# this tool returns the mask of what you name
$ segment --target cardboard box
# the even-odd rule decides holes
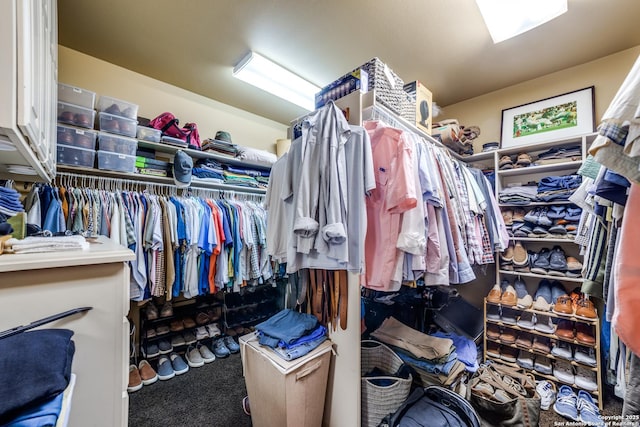
[[[432,119],[432,93],[423,85],[418,81],[414,81],[404,85],[404,90],[412,96],[415,101],[415,125],[421,130],[431,135]]]
[[[315,108],[319,108],[326,104],[329,100],[337,100],[353,92],[358,91],[365,94],[368,90],[368,73],[364,69],[358,68],[348,73],[331,83],[327,85],[319,92],[315,96]]]
[[[256,332],[242,336],[239,340],[245,380],[250,404],[253,427],[322,427],[325,398],[331,357],[332,344],[328,339],[309,354],[287,362],[268,347],[258,344]]]

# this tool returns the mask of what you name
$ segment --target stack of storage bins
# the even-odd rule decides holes
[[[90,168],[94,168],[95,147],[97,132],[93,130],[96,113],[94,109],[95,93],[87,90],[60,83],[58,83],[58,92],[57,115],[58,119],[57,132],[57,163],[67,165]]]
[[[98,169],[135,173],[135,169],[137,142],[136,138],[138,105],[132,103],[107,96],[101,96],[97,104],[99,128],[98,139]]]

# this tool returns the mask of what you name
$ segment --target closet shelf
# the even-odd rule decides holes
[[[567,342],[572,344],[586,347],[597,348],[597,345],[591,345],[579,342],[577,339],[569,339],[557,336],[558,335],[545,333],[536,330],[523,328],[517,325],[507,323],[500,321],[498,321],[487,318],[486,322],[490,323],[497,324],[496,325],[512,329],[527,333],[530,333],[537,336],[542,336],[551,339]]]
[[[466,156],[457,154],[458,153],[453,153],[455,157],[467,163],[488,160],[493,160],[494,156],[495,150],[493,151],[476,153],[476,154]]]
[[[216,154],[212,152],[196,150],[174,146],[167,144],[151,142],[150,141],[138,140],[138,147],[147,148],[166,153],[173,154],[178,151],[181,150],[188,154],[190,157],[198,159],[206,159],[204,158],[214,159],[223,164],[244,168],[248,167],[251,168],[256,168],[262,170],[270,170],[271,168],[262,164],[249,161],[240,160],[238,159]]]
[[[569,385],[575,388],[580,389],[580,387],[578,387],[574,384],[566,382],[561,381],[554,376],[541,373],[535,370],[526,370],[536,376],[540,377],[556,382],[560,382],[560,383]],[[491,360],[505,365],[520,369],[522,369],[518,364],[506,361],[502,359],[491,356],[488,356]],[[587,391],[591,394],[595,396],[599,396],[599,392],[597,391]],[[586,366],[585,364],[581,366]]]
[[[525,205],[513,203],[498,203],[498,207],[506,207],[523,208],[539,206],[563,205],[570,205],[575,204],[568,200],[558,200],[560,201],[546,202],[529,202]]]
[[[173,186],[175,185],[173,179],[168,177],[160,177],[151,175],[147,175],[135,173],[129,173],[81,167],[58,165],[56,171],[81,175],[111,178],[145,182]],[[228,184],[207,182],[203,180],[193,177],[189,188],[194,189],[209,189],[225,191],[230,191],[242,193],[262,194],[266,194],[266,189],[240,186]]]
[[[527,277],[543,279],[548,279],[557,280],[565,282],[583,283],[583,278],[574,278],[563,276],[544,275],[533,273],[527,273],[514,271],[502,270],[498,270],[502,274],[513,275]]]
[[[532,238],[526,237],[528,238],[520,237],[515,237],[511,236],[509,240],[516,241],[526,242],[561,243],[570,243],[575,244],[573,240],[574,239],[566,238]]]
[[[496,173],[502,176],[513,176],[528,175],[536,173],[544,173],[562,171],[574,170],[578,170],[582,164],[582,160],[578,161],[573,161],[553,164],[533,166],[526,167],[514,169],[496,170]]]
[[[497,339],[486,337],[489,341],[500,344],[500,345],[526,351],[536,355],[541,355],[553,360],[567,361],[574,366],[584,367],[597,373],[597,368],[592,365],[575,361],[576,360],[570,360],[555,356],[550,353],[544,353],[540,351],[530,348],[520,347],[515,344],[511,344],[505,343]]]

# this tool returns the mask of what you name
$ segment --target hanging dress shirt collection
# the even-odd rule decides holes
[[[444,285],[470,282],[476,278],[471,266],[494,263],[494,250],[502,251],[508,246],[508,234],[489,183],[480,170],[470,168],[452,158],[446,149],[424,139],[412,132],[392,127],[379,120],[366,121],[363,126],[349,125],[342,112],[332,101],[304,118],[300,124],[300,136],[292,142],[289,153],[278,160],[272,169],[266,203],[270,214],[266,250],[279,262],[287,264],[287,273],[294,273],[301,269],[346,270],[362,274],[361,285],[379,291],[397,291],[403,283],[423,280],[426,285]]]
[[[130,295],[132,300],[139,301],[152,297],[162,297],[168,300],[181,295],[186,298],[215,293],[221,290],[238,291],[249,284],[262,283],[272,277],[271,265],[266,252],[266,211],[256,202],[231,199],[158,195],[145,191],[111,191],[93,188],[83,188],[67,185],[42,185],[33,187],[25,202],[28,221],[54,233],[69,232],[91,235],[102,234],[131,249],[137,257],[131,263],[131,278]]]

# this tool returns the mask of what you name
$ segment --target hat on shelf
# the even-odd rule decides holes
[[[173,165],[173,174],[175,185],[180,188],[186,188],[190,186],[192,174],[193,162],[191,157],[182,150],[178,150],[175,155]]]
[[[215,135],[214,139],[218,141],[226,142],[230,144],[232,144],[231,134],[225,131],[217,131]]]

